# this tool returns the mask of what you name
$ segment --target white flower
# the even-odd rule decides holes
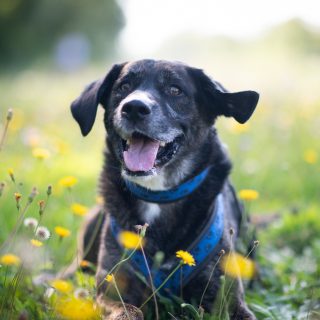
[[[24,226],[26,227],[34,230],[37,226],[38,224],[38,220],[34,218],[25,218],[24,221]]]
[[[40,226],[37,228],[36,235],[40,240],[44,241],[49,239],[51,235],[50,231],[45,227],[44,226]]]
[[[44,294],[45,298],[50,298],[55,291],[55,289],[50,287],[51,288],[47,288]]]
[[[74,291],[74,296],[79,299],[84,299],[88,297],[89,295],[89,291],[83,288],[79,288]]]

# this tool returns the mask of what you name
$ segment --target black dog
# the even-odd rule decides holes
[[[98,104],[102,105],[105,110],[104,123],[107,131],[105,161],[100,180],[102,195],[105,201],[104,214],[95,214],[88,222],[84,235],[84,246],[90,242],[93,230],[97,231],[98,222],[103,221],[90,249],[84,258],[97,264],[98,299],[106,309],[113,304],[104,297],[107,283],[103,281],[109,270],[121,259],[123,251],[117,240],[117,231],[122,230],[135,230],[136,225],[149,224],[146,235],[145,254],[151,259],[159,251],[164,252],[164,260],[160,270],[161,276],[154,275],[155,284],[160,283],[178,263],[174,253],[180,249],[194,252],[197,267],[184,267],[181,286],[184,300],[198,302],[209,279],[210,273],[219,256],[219,252],[223,249],[227,252],[235,247],[231,240],[236,240],[241,220],[241,211],[232,187],[228,180],[231,164],[218,138],[213,124],[218,116],[232,117],[240,123],[246,122],[254,112],[259,96],[253,91],[229,93],[217,82],[205,75],[203,71],[180,63],[164,61],[142,60],[135,62],[114,65],[105,78],[89,85],[71,107],[73,116],[80,126],[83,135],[88,135],[94,123]],[[122,296],[129,305],[139,306],[150,292],[147,285],[135,275],[134,270],[139,262],[137,258],[120,270],[119,276],[125,277],[127,290],[123,289]],[[244,303],[241,280],[234,280],[234,286],[231,295],[233,302],[230,307],[230,318],[235,319],[256,319]],[[202,302],[203,309],[210,311],[220,286],[219,278],[222,272],[217,266]],[[162,293],[168,296],[176,289],[176,284],[172,282]],[[124,317],[124,310],[118,308],[109,318]],[[127,306],[132,318],[139,317],[137,309]],[[235,233],[230,238],[230,228]]]

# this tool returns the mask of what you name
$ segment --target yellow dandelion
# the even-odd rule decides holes
[[[231,130],[233,133],[240,134],[244,133],[249,131],[250,125],[246,123],[247,124],[233,123],[233,126],[232,124]]]
[[[142,237],[135,233],[130,231],[121,231],[118,237],[119,242],[121,243],[123,247],[130,250],[135,249],[139,249],[141,243],[142,247],[144,244],[144,240]]]
[[[72,291],[73,289],[73,288],[72,284],[64,280],[58,279],[56,279],[52,281],[51,280],[50,284],[54,289],[62,293],[68,293]]]
[[[99,314],[100,314],[99,310],[96,306],[91,300],[73,296],[68,297],[62,297],[57,299],[55,307],[55,311],[64,319],[71,320],[87,320],[100,319]]]
[[[14,194],[15,199],[18,203],[19,201],[20,200],[22,196],[21,193],[16,193],[18,192],[14,193]]]
[[[108,274],[105,278],[106,281],[110,283],[111,282],[115,279],[114,278],[113,274]]]
[[[221,260],[221,267],[225,274],[229,275],[228,276],[236,278],[236,277],[240,277],[243,279],[251,279],[254,277],[256,270],[255,264],[252,260],[245,257],[240,254],[236,253],[230,253],[230,254],[223,256]]]
[[[56,234],[62,238],[64,238],[70,236],[71,232],[69,229],[64,228],[60,226],[56,226],[54,229]]]
[[[195,266],[196,264],[194,258],[189,252],[181,250],[180,250],[176,252],[176,257],[180,258],[182,263],[184,264],[188,264],[190,266]]]
[[[70,146],[68,144],[61,140],[57,140],[54,142],[55,150],[56,150],[58,154],[59,153],[63,155],[68,153],[70,149]]]
[[[83,216],[88,212],[88,208],[85,206],[78,203],[73,203],[71,206],[71,210],[73,213],[74,214],[79,216]]]
[[[32,245],[32,246],[36,247],[40,247],[44,244],[42,242],[36,239],[31,239],[30,242]]]
[[[12,181],[15,182],[14,171],[12,168],[9,168],[8,171],[8,173]]]
[[[79,267],[85,268],[90,266],[90,262],[86,260],[82,260],[79,265],[81,266]]]
[[[309,149],[304,152],[304,161],[309,164],[314,164],[316,163],[318,159],[318,155],[316,151],[313,149]]]
[[[47,149],[43,148],[33,148],[32,153],[33,157],[37,158],[38,159],[43,160],[49,158],[51,154],[50,153]]]
[[[65,177],[60,179],[59,181],[59,185],[63,186],[64,187],[70,188],[74,186],[78,181],[74,176],[67,176]]]
[[[9,254],[5,254],[0,257],[0,263],[7,266],[19,265],[21,263],[21,259],[17,256],[13,254],[7,253]]]
[[[100,205],[104,204],[104,198],[101,196],[96,196],[96,203]]]
[[[249,189],[242,189],[244,190],[240,190],[239,194],[239,198],[246,201],[250,201],[255,200],[259,197],[259,193],[255,190]]]

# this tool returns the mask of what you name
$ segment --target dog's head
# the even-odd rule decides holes
[[[184,158],[202,143],[217,117],[221,115],[232,117],[241,123],[246,122],[252,114],[258,101],[258,94],[253,91],[245,91],[234,93],[229,93],[218,83],[206,76],[202,70],[190,67],[184,64],[175,62],[147,60],[141,60],[134,62],[114,65],[107,75],[101,80],[94,82],[87,87],[78,99],[73,102],[71,108],[73,116],[78,123],[84,136],[90,132],[95,120],[98,104],[102,105],[105,110],[105,124],[110,141],[110,145],[122,168],[122,174],[128,177],[140,177],[139,179],[161,175],[169,167],[180,159]]]

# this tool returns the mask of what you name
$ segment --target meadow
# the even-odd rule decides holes
[[[87,83],[103,74],[104,68],[97,66],[70,73],[33,68],[23,72],[3,74],[0,78],[0,138],[5,137],[0,152],[0,217],[1,225],[0,310],[1,320],[14,319],[100,319],[94,309],[93,298],[96,290],[93,276],[79,272],[62,286],[50,284],[37,285],[32,282],[33,277],[44,271],[54,273],[72,261],[77,251],[76,242],[77,231],[88,210],[101,201],[97,187],[97,181],[102,162],[102,151],[104,147],[104,132],[101,109],[92,133],[83,139],[69,111],[69,105]],[[244,66],[248,66],[246,79],[240,77],[232,78],[231,74],[241,75],[239,64],[231,63],[220,64],[212,61],[208,71],[214,70],[219,79],[233,88],[250,89],[244,86],[253,83],[262,96],[256,113],[248,124],[240,125],[229,119],[218,119],[218,129],[221,137],[228,147],[234,165],[231,179],[238,190],[253,189],[259,193],[259,198],[245,204],[257,229],[256,237],[260,246],[256,249],[258,275],[246,293],[246,301],[259,319],[320,319],[320,207],[319,203],[320,145],[320,97],[315,80],[319,74],[319,58],[309,59],[276,55],[277,65],[272,58],[264,62],[263,70],[256,71],[261,62],[260,53],[241,60]],[[195,305],[182,312],[178,301],[176,306],[163,300],[160,305],[160,319],[218,319],[216,315],[202,314]],[[22,222],[31,217],[36,219],[50,231],[51,237],[38,243],[29,240],[41,240]],[[86,297],[60,302],[64,294],[78,292],[80,288],[86,291]],[[9,107],[13,111],[12,119],[7,120]],[[2,259],[6,254],[14,254],[16,258]],[[61,227],[71,232],[62,233],[56,227]],[[70,309],[81,311],[70,314]],[[229,319],[226,313],[222,319]]]

